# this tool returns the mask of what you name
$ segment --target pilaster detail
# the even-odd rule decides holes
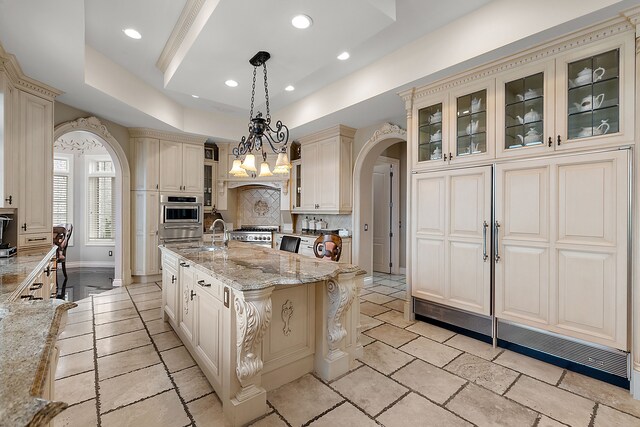
[[[330,359],[340,351],[338,347],[340,343],[347,334],[346,329],[342,323],[342,317],[344,313],[351,305],[356,295],[357,286],[348,286],[338,280],[330,279],[327,282],[327,290],[329,306],[327,316],[327,338],[329,350],[328,358]]]
[[[272,313],[272,302],[270,297],[273,287],[256,291],[234,292],[234,303],[236,319],[236,350],[237,356],[236,375],[242,386],[235,398],[239,401],[245,400],[263,391],[259,387],[259,382],[256,380],[263,368],[263,363],[260,353],[260,343],[271,321]]]

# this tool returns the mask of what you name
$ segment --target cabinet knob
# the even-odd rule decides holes
[[[27,230],[27,224],[25,223],[20,227],[25,231]]]
[[[5,198],[5,202],[6,200],[10,206],[12,203],[12,195],[9,195],[9,197]]]

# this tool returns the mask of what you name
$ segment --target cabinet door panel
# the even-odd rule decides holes
[[[316,197],[317,180],[322,179],[319,175],[318,154],[318,143],[312,143],[310,144],[305,144],[301,146],[301,155],[304,160],[304,164],[302,170],[301,185],[302,183],[301,202],[301,208],[305,210],[311,210],[315,209]]]
[[[171,321],[177,324],[177,311],[178,289],[178,273],[172,268],[165,264],[162,273],[162,284],[163,290],[164,310]]]
[[[197,307],[196,312],[196,341],[194,345],[195,350],[203,361],[207,370],[220,382],[221,372],[221,364],[222,314],[223,304],[205,292],[200,290],[194,300],[194,306]]]
[[[339,142],[339,138],[335,137],[330,140],[320,142],[318,145],[318,160],[319,168],[315,177],[317,181],[316,190],[317,203],[320,205],[320,209],[328,210],[333,209],[338,210],[338,200],[340,177],[339,162],[335,161],[340,149]]]
[[[415,253],[412,264],[413,268],[413,278],[412,282],[413,296],[417,297],[441,302],[445,297],[445,243],[443,238],[428,238],[418,237],[415,241]]]
[[[189,342],[193,342],[194,332],[194,311],[195,304],[191,294],[194,291],[195,275],[193,271],[193,267],[180,267],[180,289],[181,291],[179,296],[181,313],[180,318],[180,328],[183,334],[185,335]]]
[[[160,176],[159,174],[160,191],[165,191],[180,192],[182,185],[183,164],[182,157],[182,143],[160,140]]]
[[[549,321],[549,250],[545,247],[531,247],[506,244],[503,247],[502,260],[496,268],[500,270],[500,276],[504,279],[500,290],[496,292],[496,315],[501,318],[505,318],[514,320],[523,319],[547,325]]]
[[[484,314],[489,314],[490,293],[485,291],[485,269],[489,270],[489,262],[483,262],[483,250],[481,244],[464,242],[454,242],[449,243],[449,261],[450,265],[449,276],[449,293],[448,297],[451,304],[463,309]]]
[[[475,173],[468,173],[450,178],[450,184],[449,235],[457,237],[469,237],[482,238],[483,228],[483,221],[490,221],[489,208],[489,199],[486,199],[485,188],[490,190],[490,174],[485,174],[483,169]]]
[[[202,146],[191,144],[182,144],[182,184],[185,192],[203,193],[204,177],[203,178],[204,170],[202,166],[204,163],[204,154]]]
[[[614,254],[568,250],[558,250],[558,327],[599,337],[609,340],[615,340],[616,328],[616,307],[615,270],[616,258]]]
[[[598,244],[610,245],[615,244],[616,212],[615,198],[616,196],[615,165],[614,161],[605,161],[601,162],[588,162],[566,165],[559,165],[558,170],[558,201],[559,205],[558,220],[558,243],[579,243]]]
[[[420,233],[434,234],[444,236],[445,230],[445,190],[446,176],[421,176],[418,178],[414,179],[414,204],[413,219],[416,223],[415,232]]]
[[[498,169],[502,172],[497,199],[502,199],[496,203],[503,209],[498,209],[503,235],[503,239],[508,240],[512,239],[529,241],[548,242],[549,238],[549,166],[509,170]]]

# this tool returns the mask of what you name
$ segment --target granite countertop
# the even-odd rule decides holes
[[[11,426],[38,426],[45,425],[67,407],[66,403],[46,400],[42,398],[46,379],[50,365],[52,353],[61,324],[61,320],[65,311],[76,306],[77,304],[58,300],[0,303],[0,427]],[[38,325],[47,325],[44,329]]]
[[[355,265],[338,263],[242,242],[230,241],[228,249],[220,249],[212,251],[203,251],[200,246],[177,245],[161,246],[161,250],[173,252],[181,258],[194,264],[197,269],[211,275],[232,288],[242,291],[261,289],[273,286],[306,284],[334,278],[339,274],[348,273],[365,274],[364,270]]]
[[[40,273],[39,265],[42,264],[43,269],[46,264],[55,254],[57,247],[53,246],[50,250],[24,255],[19,253],[13,257],[7,258],[0,258],[0,303],[5,302],[11,298],[13,294],[18,295],[22,289]]]

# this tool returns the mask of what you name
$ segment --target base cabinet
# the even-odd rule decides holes
[[[221,368],[223,355],[222,353],[223,343],[221,342],[223,335],[223,317],[224,303],[213,296],[204,288],[196,290],[196,295],[194,299],[195,317],[195,332],[193,344],[194,351],[200,356],[201,361],[206,371],[211,374],[208,378],[212,381],[219,387],[222,385],[222,373]],[[221,286],[212,280],[207,280],[205,284],[218,287]]]
[[[180,331],[190,343],[193,341],[194,335],[195,311],[195,304],[194,300],[195,294],[194,290],[195,274],[194,269],[190,264],[180,261],[179,282],[180,293],[179,291],[180,308],[181,312],[178,320]]]
[[[162,276],[163,317],[165,313],[169,320],[175,324],[178,324],[178,308],[179,282],[178,271],[176,267],[177,260],[174,258],[169,258],[165,256],[163,264]]]
[[[132,262],[132,274],[141,276],[148,275],[156,275],[160,274],[160,255],[158,247],[159,205],[159,193],[156,191],[134,191],[132,197],[134,201],[133,210],[134,231],[135,235],[132,241],[132,252],[134,255]]]

